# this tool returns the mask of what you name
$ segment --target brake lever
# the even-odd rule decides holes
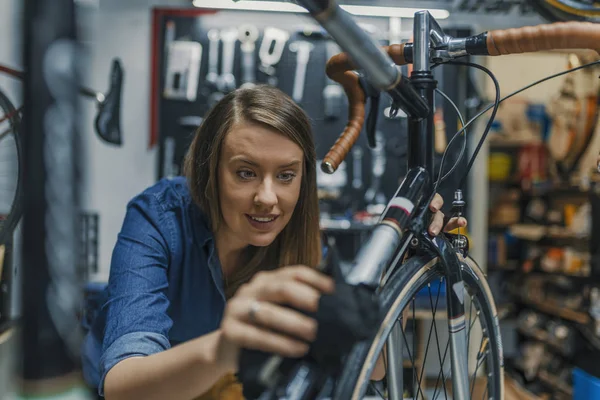
[[[369,111],[367,117],[366,125],[368,144],[370,148],[376,148],[376,135],[378,115],[380,100],[380,91],[370,84],[363,74],[359,74],[359,83],[365,94],[367,102],[370,102]]]

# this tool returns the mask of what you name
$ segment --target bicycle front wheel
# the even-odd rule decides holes
[[[398,400],[406,397],[416,399],[450,399],[452,394],[451,355],[447,320],[444,270],[436,257],[416,256],[404,263],[381,290],[380,297],[384,315],[378,332],[372,340],[358,344],[347,358],[343,371],[336,385],[335,399],[363,399],[367,394],[380,398]],[[470,399],[503,400],[503,369],[502,348],[497,314],[491,293],[483,273],[472,259],[461,257],[462,273],[465,286],[465,316],[466,324]],[[385,369],[385,378],[378,382],[370,381],[377,364]],[[392,332],[401,346],[394,345],[396,351],[400,348],[400,354],[390,353],[390,345],[384,347]]]

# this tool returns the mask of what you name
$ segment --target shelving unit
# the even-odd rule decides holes
[[[490,198],[488,227],[488,275],[492,280],[504,282],[503,294],[494,296],[500,300],[499,309],[511,305],[512,311],[501,321],[511,327],[518,348],[507,360],[507,373],[518,380],[531,398],[548,399],[572,398],[571,369],[577,365],[577,352],[583,343],[590,344],[581,333],[581,328],[595,323],[588,309],[589,287],[600,281],[593,273],[589,231],[571,229],[573,217],[589,200],[594,185],[583,187],[559,180],[550,173],[552,160],[544,155],[545,145],[539,141],[490,141],[490,157],[499,152],[498,160],[511,160],[511,168],[506,170],[504,180],[495,175],[489,182]],[[519,169],[523,148],[538,148],[531,153],[544,161],[532,175],[523,180]]]

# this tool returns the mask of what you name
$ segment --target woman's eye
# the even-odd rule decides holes
[[[296,176],[296,174],[292,172],[284,172],[279,175],[279,179],[283,181],[284,182],[291,182]]]
[[[241,179],[246,180],[252,179],[255,175],[252,171],[248,170],[240,170],[236,172],[238,173],[237,174]]]

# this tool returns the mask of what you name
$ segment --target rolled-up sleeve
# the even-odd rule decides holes
[[[169,331],[172,326],[172,321],[167,312],[169,305],[167,294],[168,284],[167,271],[172,250],[169,246],[173,221],[172,223],[162,208],[159,200],[154,193],[145,193],[136,197],[129,203],[124,223],[112,255],[110,276],[108,287],[108,299],[105,304],[106,322],[99,369],[100,374],[99,393],[103,395],[105,377],[109,370],[119,362],[127,358],[137,356],[147,356],[170,348]]]

